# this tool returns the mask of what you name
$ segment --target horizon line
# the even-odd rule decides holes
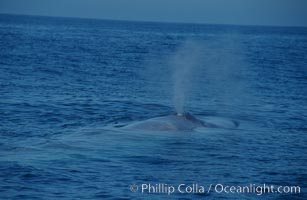
[[[0,12],[0,15],[13,15],[22,16],[43,17],[57,18],[78,19],[90,20],[113,21],[131,22],[144,23],[157,23],[174,24],[203,25],[210,25],[231,26],[242,26],[249,27],[247,26],[262,27],[283,28],[307,28],[307,26],[299,25],[271,25],[267,24],[263,25],[259,24],[240,24],[224,23],[220,23],[200,22],[189,22],[169,21],[162,21],[148,20],[144,20],[136,19],[138,20],[132,19],[121,19],[101,18],[88,17],[66,16],[45,15],[36,14],[32,14],[14,13],[4,13]]]

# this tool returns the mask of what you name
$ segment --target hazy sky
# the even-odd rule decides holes
[[[307,0],[0,0],[0,13],[28,14],[35,15],[61,16],[94,18],[132,20],[153,21],[176,22],[208,23],[225,24],[272,25],[299,26],[307,26]]]

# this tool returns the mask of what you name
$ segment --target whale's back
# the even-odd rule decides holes
[[[173,114],[175,115],[170,115],[166,116],[158,117],[134,123],[127,126],[124,128],[133,129],[149,130],[154,131],[177,131],[188,130],[192,130],[198,127],[204,127],[205,123],[190,114],[185,114],[181,115]]]

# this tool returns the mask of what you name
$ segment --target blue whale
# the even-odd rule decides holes
[[[154,118],[138,122],[128,125],[124,127],[125,129],[134,130],[138,130],[159,131],[181,131],[192,130],[196,128],[204,127],[211,128],[217,128],[221,127],[217,125],[212,123],[206,122],[197,118],[191,114],[189,113],[185,113],[181,114],[176,114],[159,117]],[[238,125],[236,122],[232,122],[234,128]]]

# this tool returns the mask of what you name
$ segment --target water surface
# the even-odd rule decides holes
[[[128,187],[132,184],[191,184],[196,183],[207,186],[211,184],[239,185],[262,184],[301,186],[301,194],[266,194],[260,197],[267,199],[306,199],[307,140],[306,135],[307,53],[307,28],[266,27],[130,22],[4,15],[0,15],[0,114],[0,170],[0,196],[4,199],[128,199],[200,198],[217,199],[260,198],[255,194],[180,194],[176,193],[169,197],[165,194],[132,193]],[[184,46],[187,40],[198,44],[197,68],[192,77],[185,109],[202,119],[235,120],[241,124],[236,129],[219,128],[181,132],[168,132],[124,131],[119,127],[150,118],[174,113],[173,98],[172,60]],[[189,51],[187,47],[185,54],[190,58]]]

